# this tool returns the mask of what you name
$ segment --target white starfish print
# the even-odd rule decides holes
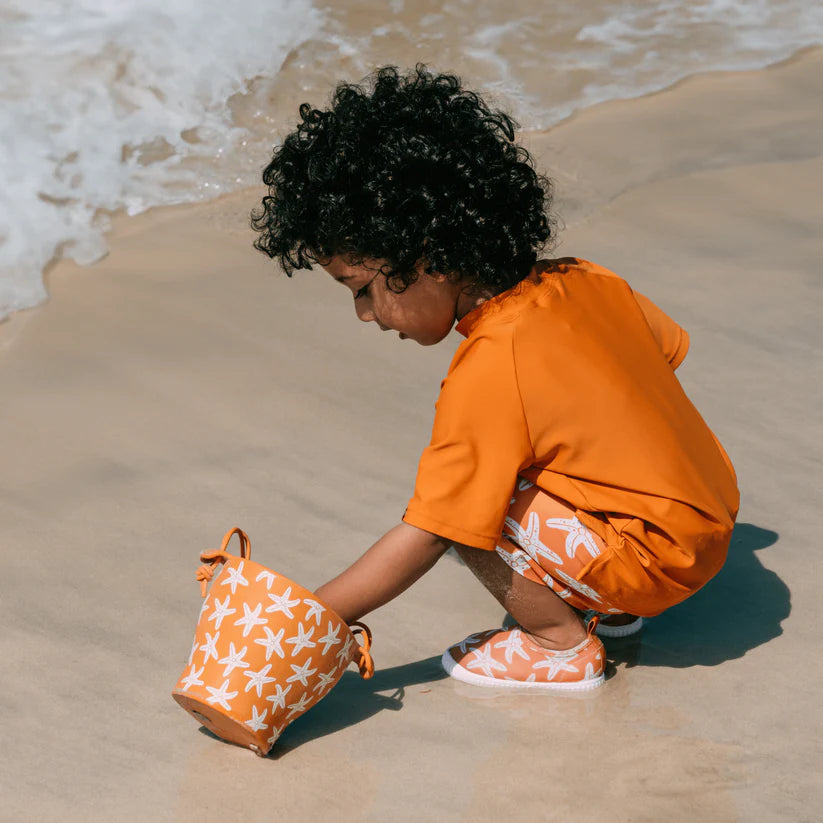
[[[584,680],[590,680],[595,678],[593,663],[590,662],[586,664]]]
[[[195,653],[197,650],[197,640],[195,636],[191,649],[189,657],[188,655],[187,665],[191,664]]]
[[[227,595],[224,603],[221,602],[219,598],[215,598],[214,610],[207,620],[211,621],[214,620],[216,629],[220,628],[223,619],[229,615],[235,613],[236,609],[232,608],[228,609],[229,600],[229,596]]]
[[[256,704],[252,707],[253,715],[251,719],[245,721],[245,724],[249,726],[253,731],[258,731],[266,728],[266,724],[265,719],[268,709],[264,708],[263,713],[259,715]]]
[[[519,548],[510,553],[503,548],[498,547],[495,552],[502,558],[505,563],[517,573],[522,574],[530,567],[528,555]]]
[[[247,646],[245,646],[237,653],[234,643],[230,641],[229,648],[229,655],[219,660],[218,664],[225,664],[223,675],[224,678],[228,677],[231,672],[236,668],[248,668],[249,664],[243,659],[247,651]]]
[[[561,587],[558,581],[554,580],[549,573],[542,576],[542,580],[547,586],[549,588],[562,599],[568,599],[572,593],[570,589]]]
[[[322,637],[318,638],[318,642],[325,644],[321,654],[326,655],[331,647],[342,642],[338,635],[341,627],[339,626],[333,630],[333,625],[331,621],[329,621],[327,634]]]
[[[254,640],[255,643],[265,646],[266,650],[266,662],[270,659],[272,653],[275,652],[281,659],[284,658],[284,653],[281,645],[281,641],[286,629],[282,628],[275,634],[268,626],[264,626],[263,630],[266,634],[266,638],[259,638]]]
[[[211,600],[209,595],[204,600],[199,613],[198,617],[198,621],[202,618],[203,614],[207,611],[207,609],[211,607]]]
[[[285,709],[285,699],[292,686],[290,685],[283,689],[281,685],[277,683],[275,695],[268,695],[266,699],[274,704],[272,708],[273,715],[276,708]]]
[[[237,585],[248,586],[248,580],[242,576],[244,561],[241,560],[237,567],[229,566],[226,567],[227,577],[221,581],[221,585],[229,585],[233,596],[236,592]]]
[[[274,726],[271,736],[266,740],[270,746],[276,742],[280,735],[282,730]]]
[[[517,491],[524,491],[533,486],[534,484],[522,477],[518,477]],[[516,502],[516,494],[511,497],[510,502],[510,506]]]
[[[514,653],[523,659],[528,660],[530,656],[523,650],[523,639],[520,629],[512,629],[507,638],[494,644],[494,648],[503,648],[505,652],[506,663],[511,665]]]
[[[545,668],[548,670],[546,674],[546,680],[551,681],[562,671],[577,673],[578,669],[572,664],[566,662],[561,659],[547,657],[543,660],[537,662],[532,665],[532,669],[538,669]]]
[[[322,672],[318,674],[319,682],[313,687],[312,691],[319,691],[321,696],[326,689],[331,687],[335,682],[336,678],[334,673],[326,674]]]
[[[545,521],[547,526],[568,532],[565,543],[566,553],[569,558],[574,558],[578,546],[582,545],[588,552],[592,558],[599,556],[600,551],[590,532],[576,517],[568,518],[550,518]]]
[[[493,670],[506,671],[506,666],[496,660],[492,656],[492,649],[488,644],[480,647],[473,652],[474,658],[465,664],[467,669],[482,669],[483,673],[488,677],[493,677]]]
[[[267,596],[273,601],[272,605],[265,609],[266,613],[272,612],[281,611],[290,619],[294,618],[291,608],[300,603],[300,599],[290,600],[292,587],[290,585],[281,596],[269,594]]]
[[[309,608],[304,618],[307,622],[314,616],[316,621],[316,625],[319,626],[321,621],[321,614],[325,611],[325,607],[313,599],[306,598],[302,601],[309,606]]]
[[[313,648],[317,645],[311,638],[315,630],[315,626],[311,628],[308,633],[304,632],[304,627],[302,623],[298,623],[298,634],[290,638],[286,639],[286,642],[294,645],[291,656],[294,657],[304,648]]]
[[[290,712],[286,715],[288,719],[307,710],[309,701],[313,698],[308,693],[304,693],[301,697],[300,700],[295,703],[289,705]]]
[[[229,680],[226,678],[219,689],[208,686],[205,687],[212,695],[206,698],[208,703],[217,703],[223,707],[226,711],[230,711],[231,707],[228,701],[236,697],[238,693],[237,691],[232,692],[228,692],[228,688]]]
[[[276,678],[267,676],[272,667],[270,663],[257,672],[251,671],[246,671],[242,673],[250,679],[245,688],[246,693],[252,688],[256,688],[258,697],[262,697],[262,688],[268,683],[276,681]]]
[[[213,637],[207,630],[205,633],[206,639],[206,643],[200,646],[199,649],[205,652],[204,663],[208,661],[212,655],[217,662],[218,656],[216,645],[220,635],[218,630]]]
[[[558,555],[539,540],[539,518],[536,512],[530,511],[528,525],[525,529],[517,521],[510,517],[505,518],[504,524],[512,533],[506,535],[528,554],[532,556],[536,553],[545,557],[555,564],[562,565],[563,561]]]
[[[205,666],[201,667],[199,671],[196,670],[194,665],[192,665],[189,674],[181,680],[185,684],[183,687],[183,691],[187,691],[190,687],[204,685],[204,681],[200,680],[199,678],[203,673]]]
[[[270,589],[273,582],[276,579],[277,575],[267,570],[259,572],[255,579],[255,582],[259,582],[262,578],[266,580],[266,588]]]
[[[286,682],[290,682],[299,681],[304,688],[308,688],[308,683],[307,678],[317,672],[317,669],[309,669],[313,658],[310,657],[303,666],[297,666],[294,664],[289,664],[295,673],[287,678]]]
[[[262,603],[258,603],[254,610],[250,609],[247,603],[243,601],[244,616],[233,623],[236,627],[241,625],[244,627],[242,635],[245,639],[249,633],[255,626],[269,623],[266,617],[259,617],[262,607]]]
[[[479,632],[468,636],[463,640],[456,644],[458,648],[462,654],[466,654],[468,650],[468,646],[480,639],[484,632]]]
[[[346,639],[346,640],[342,648],[336,653],[335,657],[340,661],[346,660],[345,665],[348,665],[351,648],[353,644],[353,640],[350,634]]]
[[[572,577],[559,569],[555,569],[554,573],[564,581],[569,587],[597,602],[601,601],[600,595],[590,587],[576,580]]]

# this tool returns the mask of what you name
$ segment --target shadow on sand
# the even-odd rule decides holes
[[[438,655],[410,663],[376,671],[371,679],[363,680],[354,670],[346,671],[333,689],[307,713],[299,717],[285,729],[267,757],[276,760],[307,742],[320,738],[361,722],[383,710],[398,711],[402,708],[406,688],[444,679],[448,676],[443,669]],[[202,725],[199,730],[203,734],[226,745],[232,745],[222,740]]]
[[[726,564],[714,579],[688,600],[659,616],[648,620],[641,634],[632,638],[606,641],[610,674],[614,674],[614,665],[683,667],[717,665],[725,661],[741,657],[748,651],[780,635],[782,622],[791,611],[789,589],[775,573],[763,567],[754,552],[774,544],[779,539],[776,532],[742,522],[735,527]],[[305,743],[357,724],[383,710],[398,711],[403,707],[406,688],[447,678],[438,655],[425,659],[377,671],[370,680],[364,681],[353,671],[346,672],[328,696],[288,727],[269,755],[269,759],[278,759]]]
[[[775,573],[763,567],[755,552],[777,543],[778,533],[746,523],[740,523],[735,526],[726,564],[710,582],[689,599],[658,616],[647,620],[642,633],[638,637],[606,641],[608,658],[618,664],[648,666],[688,667],[697,665],[712,666],[743,656],[746,652],[771,640],[782,633],[781,622],[789,615],[791,608],[789,589]]]
[[[269,754],[269,759],[277,759],[306,742],[319,738],[360,722],[383,710],[397,711],[402,708],[406,688],[447,678],[438,655],[414,662],[376,671],[371,679],[363,681],[355,671],[347,671],[329,694],[306,714],[298,718],[286,729]]]

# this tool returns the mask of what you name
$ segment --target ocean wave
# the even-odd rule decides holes
[[[273,145],[295,119],[296,106],[305,99],[322,105],[336,81],[357,79],[386,62],[408,67],[421,60],[441,70],[455,70],[530,129],[550,127],[575,111],[598,102],[653,92],[695,72],[761,67],[823,40],[823,6],[799,0],[699,0],[695,2],[596,0],[581,6],[549,0],[537,7],[532,0],[346,0],[318,7],[306,0],[84,0],[6,0],[0,11],[0,164],[0,317],[46,299],[42,273],[49,261],[64,256],[87,264],[106,254],[105,233],[111,212],[137,213],[151,207],[207,198],[256,181]]]
[[[93,262],[105,253],[104,233],[110,211],[137,213],[155,205],[175,203],[211,195],[233,184],[219,158],[245,133],[233,124],[227,102],[255,76],[276,74],[290,51],[319,28],[322,18],[308,0],[236,0],[231,4],[214,0],[58,0],[36,3],[16,1],[0,9],[0,134],[4,148],[0,160],[0,316],[44,300],[43,267],[56,256],[67,256],[81,263]]]

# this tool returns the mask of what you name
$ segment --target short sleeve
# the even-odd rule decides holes
[[[510,333],[468,340],[458,349],[437,401],[431,441],[421,456],[413,496],[403,517],[405,522],[454,542],[493,551],[497,543],[519,470],[532,464],[534,457],[519,390]]]
[[[648,298],[637,292],[633,292],[636,301],[641,309],[658,345],[674,370],[684,361],[689,347],[689,337],[687,332],[674,321]]]

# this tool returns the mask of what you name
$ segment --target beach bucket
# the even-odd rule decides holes
[[[242,530],[236,527],[225,534],[220,550],[203,552],[196,577],[201,583],[203,602],[188,662],[171,696],[202,725],[221,738],[265,756],[288,724],[304,713],[331,690],[351,662],[356,662],[364,679],[373,675],[373,665],[369,652],[372,634],[363,623],[346,624],[331,608],[302,586],[250,559],[250,540]],[[240,557],[225,550],[234,534],[240,539]],[[207,586],[219,564],[223,567],[207,592]]]

